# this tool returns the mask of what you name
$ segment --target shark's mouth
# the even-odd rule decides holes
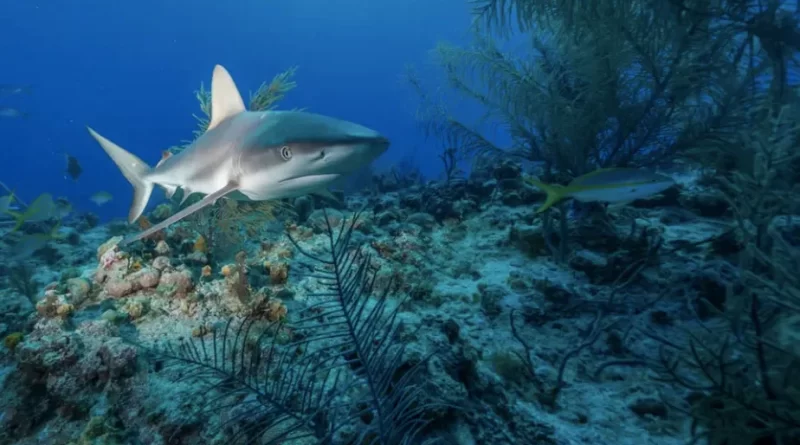
[[[313,185],[323,183],[331,182],[337,179],[343,175],[335,173],[333,174],[305,175],[286,178],[279,181],[280,184],[293,185]]]

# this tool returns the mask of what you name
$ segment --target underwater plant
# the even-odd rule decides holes
[[[476,24],[473,43],[466,47],[440,43],[433,53],[451,88],[438,96],[431,94],[412,70],[407,78],[421,100],[418,116],[427,134],[458,150],[461,157],[479,165],[509,157],[535,163],[542,182],[561,184],[601,168],[665,166],[682,159],[709,167],[708,152],[728,161],[732,156],[721,149],[735,143],[737,131],[748,124],[748,115],[767,89],[781,95],[784,102],[791,99],[787,71],[794,63],[792,55],[797,46],[791,36],[798,35],[797,20],[776,1],[717,0],[708,2],[682,0],[662,1],[605,0],[596,2],[579,2],[572,0],[480,0],[475,2]],[[565,205],[542,215],[546,239],[556,261],[568,261],[571,228]],[[451,97],[473,102],[483,110],[480,120],[467,122],[446,106]],[[500,130],[511,142],[502,146],[491,137]],[[518,39],[528,43],[519,49]]]
[[[600,167],[652,166],[671,161],[689,147],[717,139],[736,124],[752,101],[742,82],[767,69],[764,65],[742,70],[746,50],[753,45],[734,27],[721,24],[713,18],[714,8],[684,10],[662,5],[670,2],[638,2],[610,1],[581,4],[567,1],[496,1],[480,5],[480,12],[490,24],[507,25],[508,15],[516,16],[531,46],[521,54],[503,50],[506,40],[479,29],[472,45],[466,48],[442,43],[433,52],[456,95],[478,102],[485,110],[485,118],[476,124],[466,123],[422,91],[422,118],[428,130],[437,137],[455,140],[466,155],[512,156],[544,164],[543,178],[576,177]],[[480,131],[482,127],[500,126],[511,138],[511,146],[499,147]],[[412,79],[412,86],[421,91],[419,79]]]
[[[24,296],[35,306],[37,299],[36,297],[41,285],[34,277],[34,269],[28,262],[18,262],[9,269],[8,278],[10,288]]]
[[[204,413],[217,412],[230,409],[232,413],[218,428],[233,431],[226,443],[245,443],[278,444],[313,438],[317,443],[400,444],[417,443],[427,423],[424,414],[438,404],[425,396],[417,380],[429,357],[408,358],[405,345],[395,340],[403,328],[397,318],[400,305],[390,303],[390,284],[381,290],[374,288],[378,271],[373,269],[370,255],[350,242],[358,219],[356,215],[336,230],[326,216],[328,245],[325,253],[307,251],[292,239],[299,252],[310,262],[311,274],[324,288],[312,296],[317,302],[286,321],[266,322],[252,316],[242,319],[231,319],[220,329],[213,330],[210,339],[200,338],[184,341],[176,346],[158,346],[149,349],[157,358],[191,370],[182,377],[198,384],[198,395],[203,398]]]
[[[254,111],[262,111],[274,109],[279,101],[283,99],[287,93],[296,87],[297,85],[293,78],[298,67],[291,67],[285,71],[274,76],[272,80],[268,83],[264,81],[254,93],[250,92],[249,103],[249,110]],[[199,127],[193,132],[194,139],[205,133],[208,127],[210,121],[211,111],[211,91],[206,89],[202,82],[199,89],[195,91],[195,95],[199,103],[202,115],[194,115]],[[187,141],[184,145],[170,149],[173,152],[178,152],[191,143],[191,141]]]
[[[739,169],[729,178],[721,177],[724,193],[733,210],[735,235],[743,247],[735,259],[733,281],[728,284],[723,308],[719,309],[709,302],[704,302],[718,313],[720,324],[689,331],[683,341],[660,339],[663,347],[656,366],[662,378],[692,391],[688,411],[694,420],[694,434],[713,443],[748,444],[767,439],[777,443],[797,443],[800,439],[800,356],[796,340],[800,330],[800,280],[796,272],[800,266],[800,248],[792,232],[791,214],[796,212],[800,187],[792,178],[796,177],[797,143],[800,130],[797,120],[799,110],[796,105],[776,107],[770,103],[754,111],[754,120],[747,131],[741,132],[740,150],[751,151],[753,162],[749,169]]]
[[[655,379],[685,391],[663,395],[669,406],[692,417],[692,431],[695,442],[703,440],[711,444],[746,445],[757,443],[797,443],[800,439],[800,389],[797,378],[800,373],[800,352],[796,340],[800,334],[800,279],[796,272],[800,266],[800,247],[794,231],[800,185],[796,180],[797,141],[800,136],[797,105],[775,107],[771,100],[781,100],[776,96],[765,98],[765,104],[753,111],[751,123],[739,133],[740,143],[734,147],[743,155],[748,152],[753,163],[732,173],[722,169],[717,174],[720,188],[734,212],[729,239],[738,245],[732,262],[716,262],[716,273],[726,280],[723,295],[714,296],[720,300],[700,299],[695,306],[695,319],[667,337],[647,328],[633,327],[661,346],[655,351],[651,348],[632,354],[632,358],[606,363],[598,369],[597,374],[612,366],[646,366],[655,373]]]
[[[195,231],[203,236],[206,246],[205,252],[211,255],[214,260],[226,258],[243,248],[246,239],[259,239],[266,223],[277,219],[279,212],[290,214],[294,210],[287,204],[280,201],[252,202],[224,199],[212,206],[207,207],[188,217],[187,220]],[[190,200],[185,204],[189,205],[194,201]]]
[[[708,1],[675,0],[667,1],[482,0],[474,2],[479,25],[473,45],[465,48],[442,44],[434,52],[456,94],[479,103],[486,113],[478,123],[466,123],[429,94],[415,75],[409,76],[422,101],[420,116],[429,134],[444,140],[457,140],[461,151],[479,162],[486,158],[515,157],[540,163],[544,180],[564,182],[598,168],[660,166],[682,158],[705,173],[712,189],[724,196],[734,221],[720,236],[695,242],[733,252],[732,261],[715,259],[706,264],[725,282],[719,301],[691,302],[696,318],[677,327],[665,337],[637,317],[622,318],[624,334],[610,335],[615,320],[606,321],[600,311],[581,342],[564,354],[555,383],[540,381],[530,351],[510,316],[514,335],[523,348],[518,357],[544,404],[553,404],[562,386],[566,361],[592,346],[603,333],[614,339],[623,357],[601,365],[595,375],[612,366],[645,366],[669,389],[662,395],[670,407],[691,417],[693,442],[726,445],[800,442],[800,350],[796,347],[800,328],[800,254],[796,216],[800,193],[800,133],[796,86],[790,79],[796,77],[799,28],[797,14],[779,1],[720,0]],[[555,215],[543,214],[546,240],[557,261],[566,262],[569,224],[564,207]],[[512,35],[521,33],[531,44],[529,54],[504,51]],[[498,146],[482,128],[499,126],[512,138],[509,146]],[[639,331],[645,339],[640,348],[621,346]],[[672,254],[653,243],[654,250],[643,257]]]
[[[429,134],[458,147],[465,156],[479,160],[484,155],[519,158],[543,163],[543,180],[574,178],[599,167],[657,166],[698,147],[724,145],[745,121],[746,112],[755,104],[757,84],[765,77],[771,90],[785,92],[793,50],[798,48],[791,36],[797,35],[797,21],[775,0],[754,5],[746,0],[716,0],[711,2],[606,0],[597,2],[577,2],[573,0],[483,0],[474,2],[477,26],[473,45],[462,47],[441,43],[433,53],[448,79],[453,95],[478,103],[484,110],[483,117],[476,123],[465,122],[449,110],[444,100],[432,96],[412,70],[407,77],[422,101],[418,115]],[[511,38],[522,35],[531,45],[523,51],[504,50]],[[490,136],[498,127],[512,139],[509,146],[497,146]]]

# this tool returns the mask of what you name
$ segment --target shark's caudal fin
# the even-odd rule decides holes
[[[134,188],[134,197],[129,211],[128,218],[129,223],[136,221],[143,212],[150,198],[153,188],[153,183],[147,180],[146,176],[152,169],[140,159],[99,134],[87,126],[88,131],[97,141],[118,167]]]
[[[228,118],[246,111],[243,100],[231,76],[225,68],[220,65],[216,65],[212,74],[211,91],[211,114],[208,127],[208,131],[214,128],[220,123]]]
[[[200,210],[205,207],[213,204],[218,199],[237,189],[239,184],[235,182],[229,182],[226,186],[219,190],[206,196],[201,200],[185,208],[159,223],[154,225],[146,230],[123,240],[119,245],[125,245],[144,238]]]
[[[560,185],[551,184],[547,184],[534,177],[526,177],[525,181],[534,186],[543,190],[546,194],[546,200],[536,211],[536,213],[542,213],[566,197],[564,194],[563,189]]]

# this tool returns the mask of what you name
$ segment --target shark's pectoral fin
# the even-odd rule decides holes
[[[209,205],[213,204],[216,200],[237,189],[239,185],[238,182],[232,181],[221,189],[213,193],[207,195],[201,200],[183,209],[161,222],[153,226],[142,232],[123,240],[119,245],[125,245],[144,238],[163,229],[172,224],[196,212]]]
[[[240,93],[232,78],[226,69],[220,65],[216,65],[212,74],[211,91],[211,114],[207,130],[211,130],[228,118],[246,111],[244,103]]]

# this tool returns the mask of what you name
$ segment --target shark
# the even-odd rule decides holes
[[[359,124],[324,115],[300,111],[250,111],[246,109],[241,95],[229,72],[222,65],[215,65],[211,85],[211,111],[207,130],[183,151],[163,159],[153,168],[139,158],[88,127],[90,133],[134,188],[133,200],[128,213],[129,224],[135,222],[144,212],[155,186],[164,188],[168,197],[181,188],[184,199],[194,193],[205,194],[202,199],[143,231],[122,240],[119,245],[125,245],[144,238],[181,220],[222,198],[239,200],[262,201],[295,197],[310,194],[329,195],[327,186],[371,163],[388,149],[390,141],[380,133]]]

